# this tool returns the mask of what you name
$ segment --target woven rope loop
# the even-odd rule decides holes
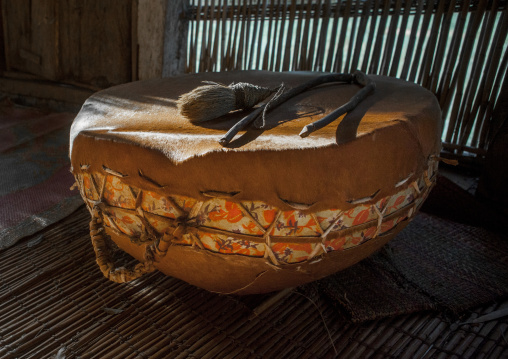
[[[104,229],[99,207],[95,206],[92,211],[92,219],[90,223],[90,233],[93,246],[96,256],[96,261],[103,275],[110,280],[119,283],[124,283],[138,278],[147,273],[153,272],[156,269],[153,264],[155,258],[154,251],[151,246],[147,246],[144,256],[144,261],[135,265],[133,269],[129,269],[123,266],[119,266],[113,261],[111,251],[105,240],[108,239]]]

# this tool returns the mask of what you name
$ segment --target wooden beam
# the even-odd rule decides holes
[[[138,79],[141,80],[173,76],[184,73],[186,68],[188,25],[188,18],[187,13],[190,7],[189,0],[138,0],[137,7],[137,19]]]
[[[139,55],[138,40],[138,0],[132,0],[131,13],[131,81],[135,81],[139,79],[138,72],[138,59]]]
[[[6,24],[3,8],[4,10],[4,5],[2,0],[0,0],[0,70],[3,71],[7,69],[7,62],[6,53],[7,43],[5,39],[6,37],[4,36],[5,32]]]
[[[81,106],[85,101],[89,97],[93,94],[92,90],[80,88],[68,85],[63,85],[48,81],[40,81],[16,79],[11,79],[3,77],[0,77],[0,93],[17,97],[25,97],[48,100],[51,100],[68,104]]]
[[[137,31],[138,53],[138,76],[139,80],[143,80],[162,77],[164,44],[164,39],[165,17],[167,5],[167,0],[138,0],[137,13]]]
[[[186,69],[187,51],[188,23],[188,12],[190,7],[189,0],[168,0],[166,12],[164,39],[164,53],[162,77],[169,77],[185,73]]]

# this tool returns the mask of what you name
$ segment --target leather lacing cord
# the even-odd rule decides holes
[[[140,239],[139,243],[152,241],[146,245],[143,261],[135,265],[131,270],[124,265],[117,264],[113,259],[111,247],[107,242],[111,240],[105,229],[103,217],[108,216],[103,209],[104,205],[101,203],[95,205],[92,209],[92,218],[90,224],[90,233],[93,246],[96,256],[96,261],[101,271],[106,278],[118,283],[124,283],[138,278],[147,273],[153,272],[156,268],[154,264],[156,261],[156,256],[161,257],[165,256],[170,246],[186,237],[190,239],[194,246],[198,246],[201,250],[205,248],[196,234],[198,230],[193,227],[193,221],[177,220],[172,226],[168,227],[163,235],[158,235],[156,231],[148,224]],[[147,223],[142,213],[138,212],[138,216],[143,218],[142,222]],[[112,228],[114,232],[122,233],[118,228]],[[114,221],[109,219],[110,223],[115,226]]]
[[[104,190],[106,181],[106,174],[99,192],[96,182],[91,175],[91,184],[99,195],[99,201],[87,199],[87,204],[92,216],[90,224],[90,234],[98,266],[105,277],[117,283],[124,283],[138,278],[147,273],[155,271],[156,257],[164,257],[168,251],[169,247],[185,239],[192,243],[193,247],[205,248],[198,235],[198,231],[228,235],[232,233],[222,230],[199,226],[196,219],[202,207],[204,202],[198,201],[188,213],[171,200],[172,205],[180,216],[166,229],[165,233],[161,235],[153,228],[145,217],[141,204],[142,194],[141,190],[136,194],[129,185],[129,189],[136,200],[136,208],[133,212],[141,221],[144,228],[139,238],[131,237],[131,241],[141,244],[147,243],[143,260],[130,269],[123,265],[115,263],[112,253],[111,240],[104,227],[104,216],[111,225],[111,230],[118,233],[122,233],[107,213],[107,206],[103,201]],[[334,232],[334,237],[346,235],[353,232],[376,226],[376,230],[373,239],[382,234],[381,227],[386,220],[402,216],[412,217],[415,213],[435,183],[436,175],[429,163],[429,169],[423,172],[423,188],[420,188],[416,180],[411,183],[410,187],[414,188],[414,199],[412,203],[388,215],[385,214],[388,207],[378,208],[375,204],[371,205],[372,209],[377,215],[377,219],[352,227],[344,228]],[[265,250],[264,257],[267,264],[277,270],[284,269],[271,248],[273,239],[279,243],[280,237],[270,235],[283,211],[278,211],[273,221],[266,229],[254,218],[243,204],[238,203],[241,211],[255,223],[262,233],[262,238],[251,238],[250,240],[257,243],[264,243]],[[344,213],[340,212],[334,219],[333,223],[323,230],[319,237],[306,238],[317,244],[307,260],[312,262],[319,256],[328,254],[325,243],[336,224],[343,218]],[[207,192],[208,197],[224,197],[226,193],[216,192]],[[300,237],[285,236],[284,241],[304,239]],[[79,186],[83,196],[84,187],[82,181]],[[429,159],[431,163],[438,160],[433,156]],[[314,220],[318,223],[314,213]],[[235,233],[234,235],[245,237]],[[109,175],[113,174],[108,170]]]

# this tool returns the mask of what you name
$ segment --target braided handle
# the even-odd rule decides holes
[[[104,230],[103,221],[101,217],[99,208],[95,206],[92,211],[92,219],[90,223],[90,233],[92,242],[96,256],[96,261],[100,269],[104,276],[112,281],[119,283],[124,283],[139,278],[144,274],[152,272],[156,269],[153,264],[154,260],[153,251],[151,246],[147,246],[145,254],[145,261],[135,265],[133,269],[128,269],[123,266],[118,266],[113,262],[111,254],[106,242],[107,235]]]

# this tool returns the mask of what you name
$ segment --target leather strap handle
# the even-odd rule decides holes
[[[108,236],[105,232],[103,225],[103,221],[98,206],[94,206],[92,213],[92,219],[90,223],[90,233],[92,242],[96,257],[96,261],[100,269],[104,276],[112,281],[119,283],[123,283],[131,281],[138,278],[147,273],[153,272],[156,269],[153,264],[154,260],[152,247],[148,245],[145,254],[145,261],[135,265],[133,269],[129,269],[122,265],[118,265],[113,261],[109,246],[107,245],[106,240]]]

